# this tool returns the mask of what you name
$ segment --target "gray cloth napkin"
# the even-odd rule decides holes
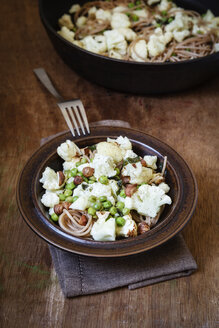
[[[50,245],[49,246],[50,251],[56,272],[63,292],[66,297],[73,297],[83,295],[98,293],[120,287],[126,286],[130,289],[134,289],[168,280],[190,275],[197,269],[197,265],[188,248],[182,236],[178,235],[166,243],[150,251],[135,255],[119,258],[96,258],[79,255],[67,252]],[[117,121],[107,120],[93,123],[96,125],[109,125],[130,127],[129,123],[122,121]],[[51,136],[40,140],[42,144],[55,136]],[[90,126],[94,125],[91,122]]]

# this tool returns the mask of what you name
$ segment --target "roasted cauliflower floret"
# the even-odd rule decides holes
[[[69,140],[65,140],[67,141],[63,143],[57,148],[57,152],[60,157],[66,161],[71,161],[75,156],[79,156],[81,153],[80,149],[77,147],[75,143]]]

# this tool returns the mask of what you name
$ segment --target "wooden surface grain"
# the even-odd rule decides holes
[[[37,1],[18,0],[2,1],[0,14],[1,48],[0,54],[1,72],[0,99],[1,144],[0,159],[1,202],[0,235],[0,327],[81,327],[85,328],[156,327],[198,327],[203,328],[216,327],[218,323],[217,311],[218,307],[217,291],[218,287],[218,251],[217,247],[218,233],[216,223],[219,211],[218,204],[218,147],[219,77],[193,89],[175,94],[159,96],[137,96],[110,91],[85,80],[67,67],[54,51],[40,22],[38,14]],[[34,234],[23,221],[17,209],[15,194],[17,177],[26,160],[39,145],[40,139],[61,131],[66,127],[55,101],[41,86],[32,73],[35,67],[45,67],[63,96],[67,98],[80,97],[84,103],[90,122],[103,119],[126,119],[134,128],[138,128],[164,141],[177,150],[189,164],[197,179],[199,190],[199,197],[196,211],[192,219],[183,232],[186,242],[198,264],[199,270],[190,277],[178,279],[131,291],[123,288],[96,295],[85,296],[72,299],[64,299],[53,268],[47,244]]]

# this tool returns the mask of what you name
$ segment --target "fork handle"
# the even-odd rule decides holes
[[[65,100],[63,98],[58,92],[55,88],[50,79],[48,75],[44,69],[45,68],[37,68],[33,70],[35,74],[40,81],[49,92],[60,101],[61,101]]]

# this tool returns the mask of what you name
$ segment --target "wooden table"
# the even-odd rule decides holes
[[[217,281],[217,260],[216,246],[217,242],[216,221],[218,214],[218,128],[219,78],[214,79],[194,89],[180,93],[161,96],[136,96],[114,92],[93,84],[83,79],[67,67],[53,50],[38,16],[37,1],[13,0],[1,2],[1,52],[0,56],[1,70],[0,104],[1,108],[1,172],[0,265],[1,270],[0,285],[0,298],[1,302],[0,327],[81,327],[85,328],[134,327],[201,327],[216,327],[218,302],[216,297]],[[64,130],[66,126],[54,99],[41,86],[32,72],[35,67],[44,67],[54,80],[58,89],[67,99],[77,97],[81,98],[87,110],[89,122],[104,119],[126,119],[133,128],[138,128],[164,141],[178,151],[189,164],[196,176],[199,188],[199,199],[194,216],[183,232],[186,242],[198,264],[199,270],[190,277],[178,279],[131,291],[123,288],[95,295],[79,297],[72,299],[64,299],[52,264],[47,244],[33,233],[23,221],[18,211],[15,197],[16,181],[19,173],[25,162],[37,148],[42,138]]]

